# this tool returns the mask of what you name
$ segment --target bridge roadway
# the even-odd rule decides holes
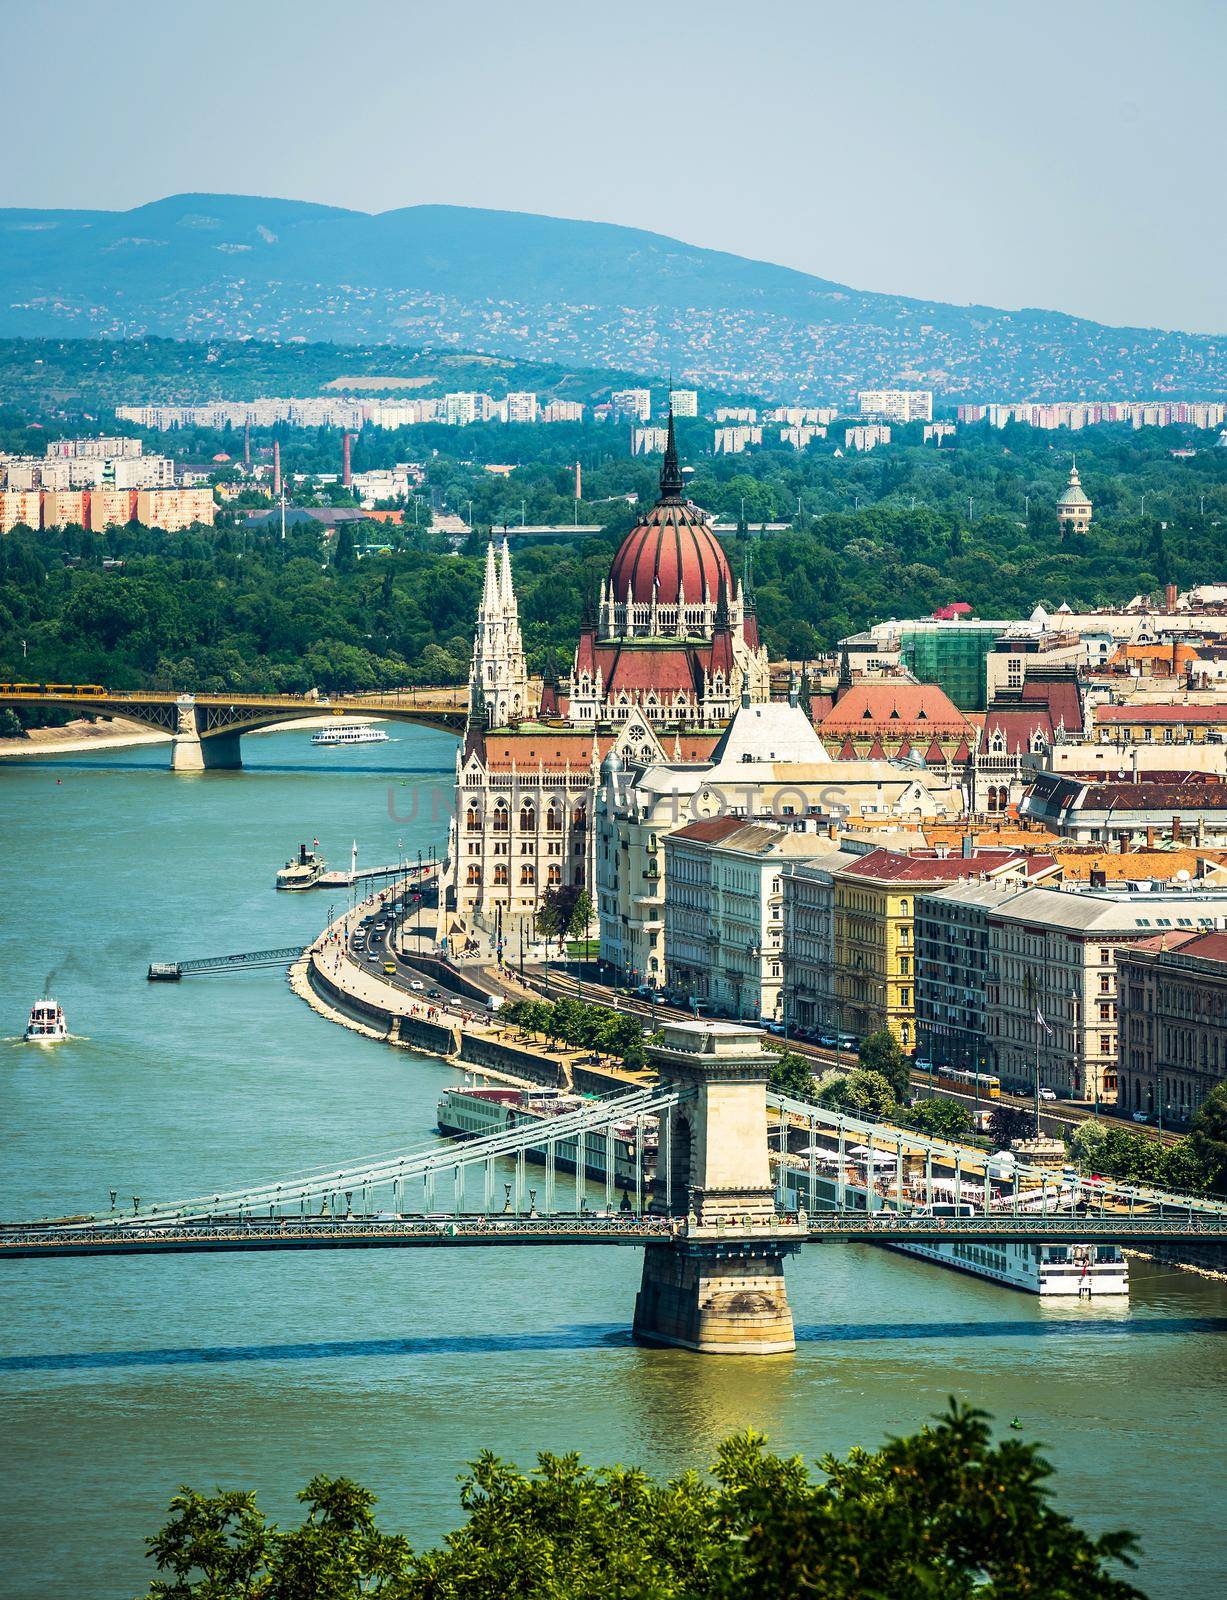
[[[530,1216],[452,1215],[366,1215],[254,1218],[228,1216],[160,1224],[118,1222],[0,1225],[0,1259],[371,1248],[578,1245],[647,1246],[678,1243],[741,1254],[759,1247],[797,1247],[805,1243],[1058,1243],[1062,1241],[1144,1248],[1162,1243],[1227,1246],[1227,1217],[998,1214],[942,1217],[844,1210],[807,1216],[783,1215],[753,1227],[694,1227],[684,1218],[633,1214]]]
[[[460,732],[467,718],[467,690],[457,687],[420,687],[381,693],[325,697],[259,693],[195,694],[173,690],[113,690],[100,685],[0,682],[0,707],[48,707],[122,717],[173,737],[171,770],[192,772],[217,767],[240,767],[239,740],[242,733],[307,718],[364,716],[409,722]]]

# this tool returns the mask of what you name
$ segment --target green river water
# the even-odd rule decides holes
[[[634,1347],[627,1334],[640,1263],[636,1251],[389,1252],[11,1263],[0,1281],[0,1438],[4,1439],[0,1596],[116,1600],[142,1592],[151,1573],[142,1548],[178,1485],[255,1487],[270,1514],[292,1515],[295,1492],[317,1471],[351,1474],[378,1493],[385,1525],[431,1542],[457,1521],[456,1477],[483,1446],[528,1464],[539,1447],[638,1462],[659,1475],[709,1462],[722,1435],[752,1424],[782,1449],[815,1455],[916,1427],[954,1392],[1043,1440],[1058,1466],[1059,1501],[1095,1528],[1129,1525],[1144,1538],[1143,1588],[1164,1600],[1227,1593],[1227,1543],[1222,1534],[1227,1286],[1136,1262],[1129,1308],[1044,1306],[1035,1298],[863,1246],[804,1251],[788,1268],[800,1344],[790,1358],[725,1360]],[[429,1137],[438,1092],[457,1075],[440,1062],[393,1050],[325,1022],[291,994],[279,970],[148,985],[148,961],[304,942],[324,923],[326,894],[276,895],[272,873],[299,840],[315,837],[338,866],[355,836],[367,861],[442,843],[455,745],[449,736],[401,728],[388,745],[320,752],[303,732],[245,739],[245,772],[172,777],[165,747],[0,765],[0,1035],[17,1035],[46,981],[78,1038],[54,1051],[0,1043],[4,1217],[106,1208],[108,1188],[154,1201],[365,1155]]]

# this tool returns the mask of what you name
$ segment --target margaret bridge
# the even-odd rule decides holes
[[[375,694],[334,696],[243,693],[182,693],[172,690],[116,690],[94,685],[0,683],[0,707],[48,707],[122,718],[171,737],[171,770],[178,772],[197,772],[217,768],[241,768],[241,734],[308,718],[338,718],[371,717],[402,721],[460,732],[467,717],[467,690],[456,687],[426,687]]]
[[[709,1353],[777,1353],[795,1348],[783,1261],[808,1243],[1060,1243],[1227,1250],[1227,1205],[1211,1198],[1169,1195],[1020,1166],[1006,1194],[987,1183],[986,1157],[966,1148],[838,1114],[768,1090],[770,1062],[757,1032],[732,1024],[668,1023],[654,1053],[658,1083],[586,1102],[577,1109],[471,1140],[390,1152],[352,1167],[321,1169],[229,1191],[209,1193],[97,1215],[0,1224],[0,1259],[357,1249],[607,1245],[642,1248],[645,1261],[632,1324],[639,1338]],[[849,1191],[844,1181],[847,1159],[860,1150],[895,1183]],[[635,1177],[617,1204],[616,1158],[624,1150]],[[598,1170],[604,1179],[604,1204],[592,1207],[588,1180]],[[818,1200],[821,1163],[836,1174],[827,1199]],[[655,1147],[654,1177],[645,1181],[643,1154]],[[952,1192],[959,1204],[942,1207],[933,1201]]]

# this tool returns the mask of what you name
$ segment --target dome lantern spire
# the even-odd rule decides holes
[[[681,502],[684,483],[676,446],[673,409],[670,405],[668,420],[667,438],[660,476],[660,502]]]

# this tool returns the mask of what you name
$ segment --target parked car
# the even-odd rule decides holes
[[[1131,1119],[1134,1123],[1143,1124],[1148,1124],[1150,1120],[1148,1113],[1141,1111],[1136,1111],[1131,1114]]]
[[[1050,1102],[1055,1102],[1057,1099],[1057,1094],[1053,1089],[1046,1087],[1039,1088],[1039,1097],[1041,1101]]]

